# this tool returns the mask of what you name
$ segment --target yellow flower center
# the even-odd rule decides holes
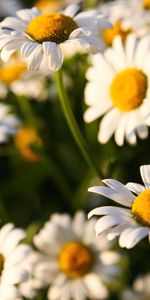
[[[49,13],[51,14],[47,14],[38,16],[31,21],[28,25],[26,29],[26,33],[37,42],[41,43],[45,41],[50,41],[59,44],[63,42],[69,38],[69,36],[73,30],[77,29],[78,27],[77,23],[70,17],[59,13]]]
[[[4,266],[4,257],[1,253],[0,256],[0,275],[1,277]]]
[[[146,95],[148,82],[147,84],[147,76],[141,71],[137,69],[132,68],[128,68],[116,74],[110,86],[110,94],[113,104],[117,107],[122,111],[130,111],[134,109],[135,109],[141,105]]]
[[[16,80],[20,79],[25,71],[27,70],[27,67],[25,63],[21,62],[20,63],[18,62],[19,63],[14,63],[3,65],[0,69],[0,81],[1,81],[6,84],[9,84]]]
[[[60,0],[38,0],[36,1],[34,6],[40,9],[42,12],[47,13],[49,11],[55,11],[59,10],[62,4]]]
[[[89,272],[92,266],[93,262],[93,256],[89,248],[79,242],[69,242],[64,246],[59,255],[59,263],[61,270],[65,273],[71,278],[79,278],[83,276]]]
[[[132,213],[137,221],[143,225],[145,226],[149,226],[150,228],[150,189],[148,189],[139,194],[135,199],[132,206]]]
[[[145,9],[150,10],[150,0],[143,0],[143,5]]]
[[[28,127],[24,127],[20,128],[15,138],[15,143],[22,155],[26,160],[34,162],[38,161],[42,160],[41,159],[40,155],[35,152],[32,148],[33,147],[41,147],[42,145],[42,141],[35,131],[34,129]]]
[[[122,27],[120,22],[116,22],[113,26],[112,28],[107,28],[103,30],[102,37],[105,42],[105,43],[107,46],[111,46],[115,37],[118,35],[120,35],[123,43],[125,42],[126,38],[132,31],[132,29],[124,30]]]

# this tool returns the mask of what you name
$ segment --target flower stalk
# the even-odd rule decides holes
[[[59,97],[61,106],[66,120],[68,124],[70,130],[85,160],[88,164],[89,166],[100,179],[104,177],[103,176],[102,172],[98,169],[96,164],[94,160],[86,142],[84,139],[72,112],[72,110],[70,106],[70,102],[65,88],[64,86],[63,79],[62,71],[60,70],[55,72],[55,78],[58,90]]]

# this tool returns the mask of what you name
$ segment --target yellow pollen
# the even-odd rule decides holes
[[[132,213],[137,221],[143,225],[145,226],[149,226],[150,228],[150,189],[148,189],[139,194],[135,199],[132,206]]]
[[[41,147],[42,145],[42,141],[34,129],[27,127],[24,127],[20,128],[15,138],[15,143],[24,158],[29,161],[34,162],[40,161],[41,159],[40,155],[35,152],[32,148],[33,147]]]
[[[50,13],[52,14],[47,14],[39,16],[38,16],[31,21],[28,25],[26,29],[26,33],[33,39],[38,42],[41,43],[45,41],[50,41],[59,44],[63,42],[68,39],[71,32],[78,28],[78,26],[76,22],[70,17],[59,13]]]
[[[143,0],[143,5],[145,9],[150,10],[150,0]]]
[[[146,95],[147,89],[147,78],[145,74],[141,71],[137,69],[133,68],[128,68],[116,74],[110,86],[110,94],[113,104],[122,111],[130,111],[134,109],[135,109],[141,105]]]
[[[1,253],[0,255],[0,277],[1,277],[4,266],[4,257]]]
[[[4,65],[0,68],[0,81],[1,81],[6,84],[9,84],[16,80],[20,79],[25,71],[27,70],[27,68],[26,64],[22,62],[17,62],[19,63],[15,62],[17,63],[12,63]]]
[[[59,263],[61,270],[65,273],[71,278],[79,278],[83,276],[89,272],[92,266],[93,262],[93,257],[92,253],[89,248],[79,242],[69,242],[64,246],[59,255]]]
[[[120,35],[121,38],[123,43],[125,42],[126,38],[132,31],[132,29],[124,30],[122,27],[120,22],[116,22],[113,26],[112,28],[108,28],[103,30],[102,37],[105,42],[105,43],[107,46],[111,46],[115,37],[118,35]]]

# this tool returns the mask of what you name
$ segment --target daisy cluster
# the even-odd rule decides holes
[[[150,240],[150,165],[149,161],[150,149],[149,139],[150,115],[150,0],[89,0],[85,1],[59,0],[32,0],[0,0],[0,189],[0,300],[115,300],[150,300],[150,262],[149,258]],[[75,141],[80,151],[75,147]]]

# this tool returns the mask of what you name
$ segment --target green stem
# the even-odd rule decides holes
[[[98,177],[103,178],[103,176],[102,172],[98,169],[96,164],[90,152],[86,142],[83,137],[78,126],[71,109],[70,104],[67,93],[64,87],[62,75],[62,73],[59,69],[59,71],[55,72],[55,77],[57,85],[58,91],[59,96],[62,109],[67,122],[69,126],[71,132],[82,154],[84,158],[88,164],[93,170]]]

